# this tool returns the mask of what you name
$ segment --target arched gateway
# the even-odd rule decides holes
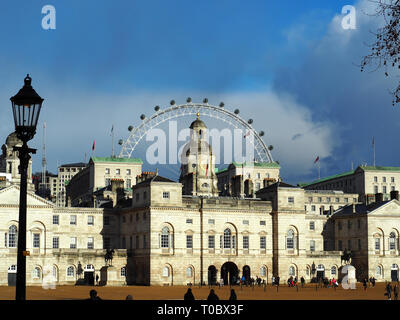
[[[226,285],[232,285],[236,284],[239,279],[239,270],[236,264],[232,262],[227,262],[222,265],[221,270],[221,277]]]

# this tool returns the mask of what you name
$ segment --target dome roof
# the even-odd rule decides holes
[[[190,126],[190,129],[199,128],[207,128],[205,124],[202,120],[196,119],[198,120],[193,121]]]
[[[22,145],[22,140],[21,140],[17,137],[17,133],[15,132],[13,132],[7,137],[6,142],[7,147],[13,147],[18,145]]]

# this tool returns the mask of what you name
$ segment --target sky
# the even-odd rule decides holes
[[[110,156],[112,151],[111,127],[114,126],[115,141],[128,139],[128,125],[139,126],[141,113],[151,117],[155,104],[165,108],[173,98],[179,105],[189,97],[199,103],[206,97],[216,106],[222,100],[229,111],[239,107],[241,117],[254,119],[253,127],[266,133],[263,138],[267,145],[273,145],[272,157],[281,164],[281,176],[286,182],[293,183],[315,180],[319,174],[314,159],[319,156],[322,177],[346,171],[361,164],[373,162],[372,138],[375,138],[377,165],[399,166],[400,149],[396,147],[400,123],[399,107],[393,107],[390,92],[399,80],[398,75],[386,78],[383,71],[361,72],[358,66],[363,56],[369,53],[367,44],[373,41],[373,32],[381,21],[372,15],[375,6],[368,0],[351,1],[283,0],[242,1],[230,0],[207,1],[159,0],[138,1],[16,0],[1,3],[0,35],[2,42],[0,53],[0,142],[14,130],[9,98],[19,90],[27,73],[31,75],[33,88],[45,99],[36,136],[28,145],[39,150],[33,157],[33,171],[41,171],[43,121],[47,123],[46,136],[47,169],[55,173],[58,165],[85,161],[92,155],[92,145],[95,140],[95,156]],[[146,162],[147,143],[143,141],[131,156],[144,159],[144,170],[154,170],[157,166],[161,174],[177,180],[179,169],[176,165],[151,165]],[[48,30],[42,29],[42,8],[51,4],[56,10],[56,29]],[[346,4],[356,7],[356,29],[343,29],[341,23],[343,18],[342,9]],[[180,125],[188,126],[193,119],[184,119]],[[115,153],[119,155],[120,147],[115,143]]]

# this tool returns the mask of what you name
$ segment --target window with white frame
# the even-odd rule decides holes
[[[389,236],[389,250],[396,250],[396,236],[394,232],[391,232]]]
[[[169,277],[169,267],[165,266],[163,269],[162,275],[165,277]]]
[[[290,266],[289,269],[289,276],[295,276],[295,270],[294,266]]]
[[[74,268],[73,266],[69,266],[67,269],[67,277],[74,277],[74,272],[75,274],[74,269]]]
[[[288,197],[288,203],[293,204],[294,204],[294,197]]]
[[[17,227],[14,225],[13,225],[9,227],[8,240],[8,247],[12,248],[17,247]]]
[[[163,199],[169,199],[170,195],[170,193],[168,192],[163,192]]]
[[[263,278],[264,277],[267,275],[267,270],[265,266],[262,266],[260,269],[260,274]]]
[[[131,175],[131,169],[126,169],[126,175]]]
[[[71,237],[70,240],[70,248],[72,249],[76,249],[77,245],[77,238],[75,237]]]
[[[161,237],[161,248],[169,248],[170,244],[170,231],[168,227],[164,227],[162,230]]]
[[[59,247],[59,237],[53,237],[52,246],[54,249],[58,249]]]
[[[120,175],[120,169],[116,169],[116,175]]]
[[[120,275],[121,277],[125,277],[126,275],[126,267],[122,267],[120,271]]]
[[[109,168],[105,168],[105,174],[110,174],[110,169]]]
[[[193,249],[193,235],[186,235],[186,248],[189,249]]]
[[[315,251],[315,240],[310,240],[310,251]]]
[[[380,237],[376,237],[375,240],[375,251],[380,251]]]
[[[40,248],[40,233],[34,233],[33,236],[33,248]]]
[[[231,243],[232,237],[231,230],[228,228],[224,230],[223,247],[226,249],[230,249],[231,247]]]
[[[265,250],[266,248],[266,237],[264,236],[260,236],[260,248],[261,250]]]
[[[336,276],[337,272],[337,270],[336,266],[332,266],[331,269],[331,274],[332,276]]]
[[[381,266],[377,266],[376,269],[376,276],[377,278],[381,278],[382,276],[382,272],[383,274],[382,269],[382,267]]]
[[[287,249],[294,249],[295,247],[295,234],[293,230],[291,229],[290,229],[287,234],[286,245]]]
[[[249,236],[245,235],[247,236],[243,236],[243,249],[248,250],[249,248]]]
[[[88,225],[92,225],[93,227],[94,223],[94,216],[90,215],[89,217],[88,215]]]
[[[70,225],[76,225],[77,220],[77,216],[75,215],[71,215],[70,218]]]
[[[315,230],[315,222],[314,221],[310,221],[309,225],[309,229],[311,230]]]
[[[33,271],[33,278],[38,279],[40,279],[41,275],[41,271],[39,267],[35,267]]]
[[[261,220],[260,223],[260,225],[265,226],[266,225],[266,221],[265,220]]]
[[[210,249],[214,249],[215,247],[215,236],[213,235],[209,235],[208,238],[208,248]]]
[[[94,247],[94,238],[92,237],[88,237],[87,246],[88,249],[93,249]],[[122,247],[125,248],[125,247],[126,246]]]
[[[58,225],[59,223],[59,215],[53,215],[52,223],[55,225]]]
[[[193,271],[192,267],[187,267],[186,270],[186,276],[188,277],[192,277],[193,275]]]

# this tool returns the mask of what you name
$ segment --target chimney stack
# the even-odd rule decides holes
[[[392,192],[391,190],[390,195],[392,201],[394,199],[399,200],[399,191],[395,190],[393,191]]]
[[[334,210],[333,205],[330,205],[329,211],[329,215],[333,215]]]
[[[352,213],[356,213],[356,205],[354,202],[352,205]]]
[[[376,193],[375,196],[375,201],[376,203],[380,203],[383,202],[383,193]]]

